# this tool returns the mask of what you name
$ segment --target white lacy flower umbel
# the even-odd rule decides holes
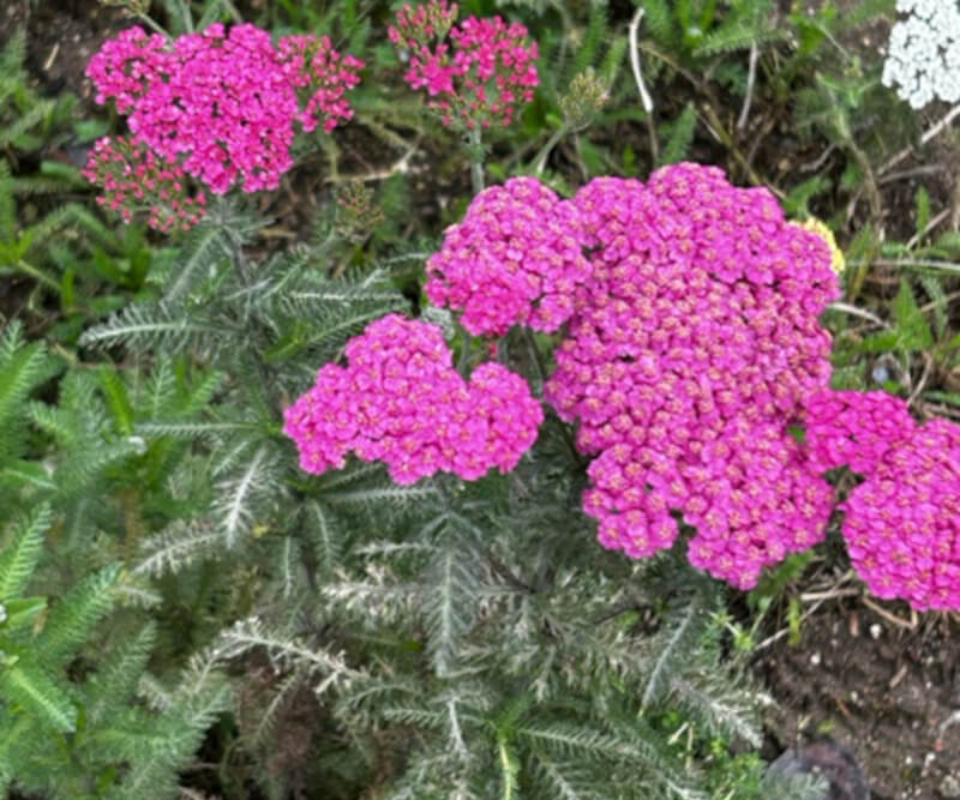
[[[889,43],[889,50],[882,77],[883,84],[896,89],[899,95],[915,109],[919,109],[936,99],[952,102],[960,101],[960,11],[955,0],[897,0],[897,11],[910,16],[897,22],[892,28]]]

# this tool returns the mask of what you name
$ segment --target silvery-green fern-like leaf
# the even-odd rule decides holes
[[[50,524],[52,517],[50,506],[46,504],[39,504],[14,525],[11,542],[0,552],[0,601],[17,598],[25,588],[31,577],[42,552],[43,536]]]

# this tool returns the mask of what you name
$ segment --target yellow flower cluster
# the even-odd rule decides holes
[[[838,275],[842,275],[846,265],[845,259],[842,251],[837,244],[832,230],[822,221],[814,217],[810,217],[802,222],[794,222],[793,224],[803,229],[811,232],[817,235],[827,243],[831,253],[831,267]]]

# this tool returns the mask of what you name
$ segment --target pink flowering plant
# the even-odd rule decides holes
[[[535,63],[538,56],[537,43],[530,41],[526,27],[520,23],[508,23],[498,16],[486,18],[470,17],[457,24],[458,6],[443,0],[432,0],[415,8],[405,5],[397,14],[396,25],[389,28],[389,38],[410,59],[405,79],[413,89],[426,89],[429,107],[439,113],[444,125],[468,129],[509,126],[522,105],[531,101],[539,79]]]
[[[408,65],[404,79],[412,89],[426,89],[428,108],[438,114],[443,125],[466,133],[474,194],[484,189],[484,160],[483,131],[509,127],[525,104],[530,103],[540,81],[536,65],[539,53],[537,42],[530,40],[528,30],[519,22],[508,23],[499,16],[486,18],[470,17],[457,24],[458,5],[447,0],[430,0],[414,7],[406,3],[396,14],[396,24],[388,28],[389,38]]]
[[[78,404],[103,396],[117,420],[96,424],[137,454],[125,467],[164,502],[130,492],[110,515],[122,521],[133,597],[157,587],[180,608],[186,597],[210,661],[196,668],[234,687],[219,699],[234,712],[223,732],[268,796],[296,796],[327,783],[320,751],[363,745],[333,794],[406,798],[577,797],[758,799],[767,795],[705,780],[687,765],[720,741],[763,742],[755,684],[743,677],[723,602],[763,586],[792,557],[818,549],[878,598],[902,600],[916,610],[960,610],[960,426],[919,403],[924,384],[895,386],[896,358],[876,363],[878,392],[836,370],[838,343],[876,354],[886,342],[922,350],[934,341],[916,301],[901,292],[894,312],[899,329],[877,339],[831,336],[863,278],[837,267],[838,250],[822,225],[791,221],[805,201],[677,155],[701,118],[694,104],[670,125],[671,146],[617,161],[581,135],[618,96],[615,61],[652,52],[651,40],[636,42],[639,14],[625,36],[598,46],[605,7],[591,14],[592,57],[574,55],[567,94],[539,62],[541,51],[567,59],[570,40],[530,34],[535,12],[466,17],[448,0],[385,7],[335,3],[310,26],[315,6],[238,4],[260,22],[281,15],[282,34],[242,20],[232,3],[169,1],[161,30],[143,0],[127,0],[141,22],[103,43],[86,69],[97,102],[115,109],[126,128],[92,145],[83,177],[100,188],[100,207],[173,237],[141,297],[81,337],[76,359],[89,362],[97,346],[137,366],[128,380],[105,370]],[[555,131],[518,145],[518,124],[542,77],[548,83],[523,124],[543,113]],[[658,136],[655,114],[639,105],[617,117],[618,131]],[[403,154],[387,164],[367,162],[371,142]],[[43,431],[70,427],[36,407],[33,420]],[[451,130],[467,142],[466,158],[446,157]],[[676,757],[677,723],[688,727],[691,743]],[[470,192],[455,177],[466,159],[472,169]],[[707,117],[718,135],[729,114]],[[859,320],[887,321],[858,307]],[[442,124],[424,123],[424,103]],[[192,695],[169,702],[193,710]],[[579,172],[564,162],[576,150]]]
[[[223,195],[235,186],[247,194],[278,189],[282,177],[294,164],[292,149],[297,128],[309,133],[320,126],[326,134],[352,117],[352,110],[344,94],[359,83],[363,62],[350,55],[343,56],[333,48],[329,37],[294,35],[280,38],[275,45],[270,34],[248,23],[226,27],[216,22],[202,31],[170,38],[135,26],[106,42],[90,61],[86,73],[95,86],[97,103],[114,102],[119,113],[126,115],[133,147],[149,149],[151,159],[169,173],[187,176],[214,195]],[[86,173],[91,180],[106,181],[93,163]],[[194,214],[186,213],[177,220],[183,226],[196,221]],[[116,209],[118,193],[109,188],[108,206]],[[148,217],[152,228],[161,226],[157,213]]]
[[[840,290],[827,241],[784,218],[778,203],[767,190],[735,188],[717,168],[684,163],[656,171],[647,183],[601,177],[581,189],[573,200],[562,200],[533,178],[517,178],[477,194],[462,223],[448,229],[440,251],[426,261],[428,299],[453,310],[468,333],[503,340],[513,328],[563,332],[543,395],[563,422],[576,423],[576,448],[591,459],[582,510],[598,521],[599,544],[638,560],[673,547],[683,531],[690,564],[743,590],[755,587],[763,570],[824,540],[834,511],[847,512],[844,535],[857,543],[850,552],[866,583],[923,608],[957,603],[947,577],[953,552],[937,551],[946,561],[938,565],[932,543],[915,554],[879,559],[862,537],[871,504],[888,520],[892,512],[879,501],[914,458],[935,471],[948,468],[951,456],[924,462],[919,454],[953,432],[951,422],[918,428],[902,400],[887,394],[831,391],[830,338],[818,319]],[[349,450],[364,460],[383,459],[397,483],[411,483],[442,470],[475,480],[491,465],[508,472],[534,441],[543,416],[513,375],[506,394],[495,390],[496,408],[510,395],[516,438],[501,440],[497,420],[468,410],[475,401],[471,389],[456,373],[437,329],[389,317],[349,344],[347,369],[330,365],[319,372],[316,387],[288,410],[285,430],[298,444],[304,469],[319,473],[342,465]],[[825,474],[845,466],[869,479],[841,505]],[[930,505],[911,540],[930,542],[936,508]],[[927,509],[926,478],[910,485]],[[437,391],[452,417],[436,417]],[[959,494],[944,474],[949,498]],[[479,367],[497,377],[496,363]],[[394,333],[388,343],[379,340],[382,330]]]

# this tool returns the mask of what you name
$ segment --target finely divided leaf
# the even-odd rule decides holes
[[[40,557],[44,533],[50,525],[52,514],[48,504],[42,504],[32,509],[27,516],[16,525],[12,543],[0,553],[0,601],[9,600],[19,596],[26,586]]]

